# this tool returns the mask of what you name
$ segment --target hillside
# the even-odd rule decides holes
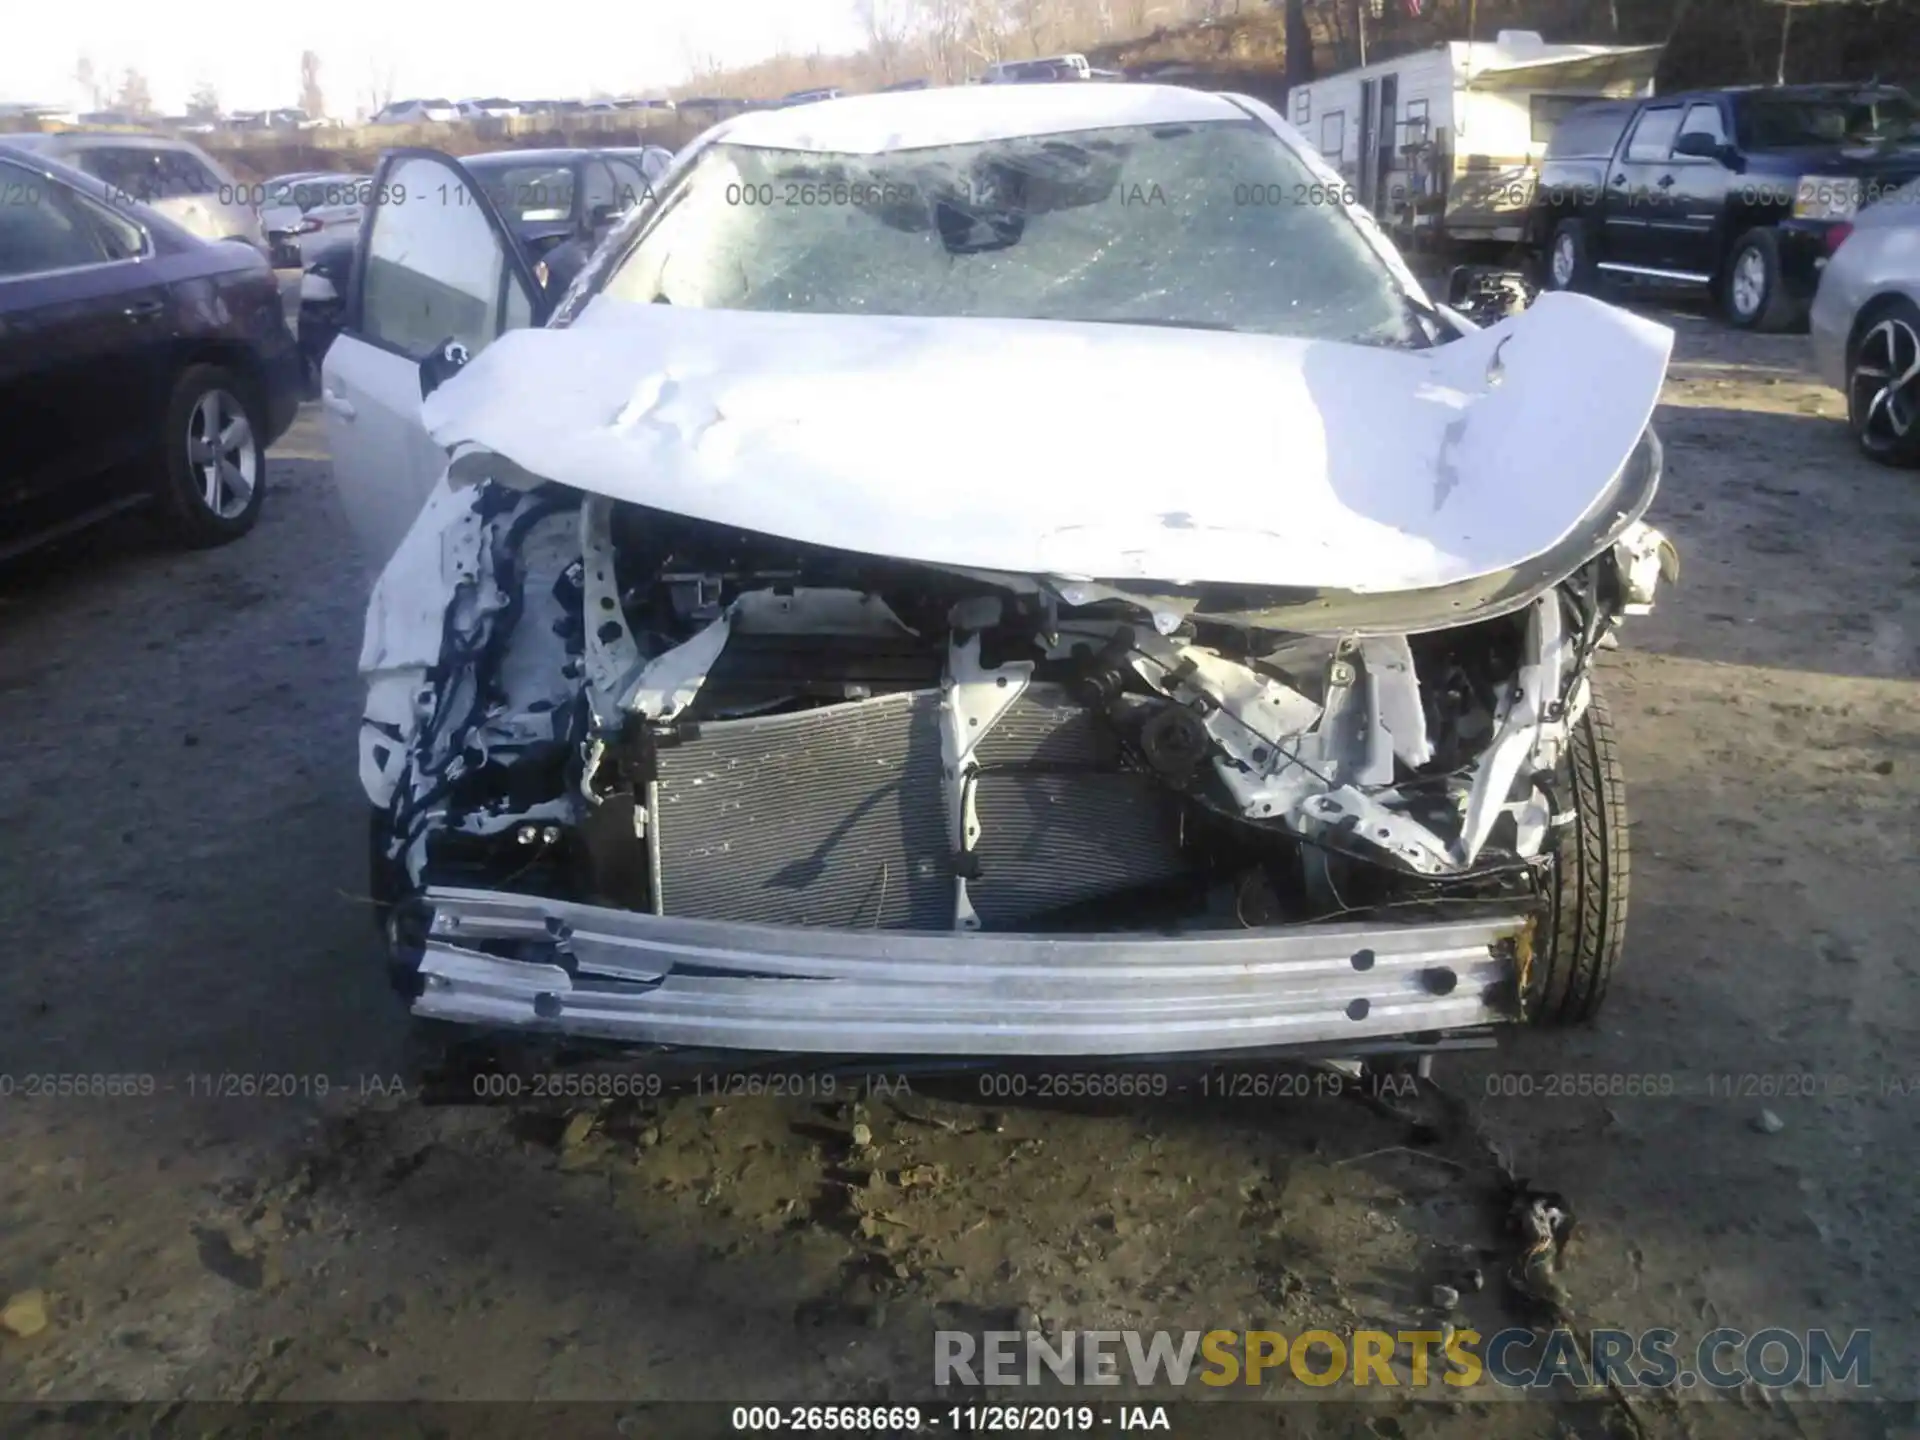
[[[990,60],[1079,50],[1099,65],[1137,75],[1181,66],[1183,83],[1231,83],[1261,94],[1282,88],[1286,54],[1283,14],[1266,0],[1187,0],[1186,5],[1149,5],[1137,0],[987,0],[970,7],[955,0],[870,0],[893,18],[864,50],[850,55],[780,54],[748,68],[705,70],[678,93],[769,98],[825,84],[863,90],[921,75],[943,84],[964,80]],[[1762,0],[1425,0],[1418,18],[1406,13],[1406,0],[1385,0],[1380,15],[1367,20],[1369,58],[1375,59],[1453,39],[1490,39],[1499,28],[1536,29],[1552,42],[1668,43],[1659,83],[1663,89],[1773,81],[1779,55],[1785,9]],[[1796,3],[1790,16],[1786,66],[1788,80],[1851,79],[1920,80],[1920,0],[1843,3]],[[1359,64],[1359,31],[1354,0],[1307,0],[1317,74]],[[1127,26],[1129,14],[1146,16],[1171,10],[1189,15],[1181,24]]]

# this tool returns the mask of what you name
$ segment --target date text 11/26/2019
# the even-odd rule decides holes
[[[826,1434],[899,1433],[1089,1433],[1101,1431],[1170,1431],[1172,1427],[1165,1405],[1048,1405],[978,1404],[941,1406],[891,1405],[857,1405],[735,1406],[731,1413],[731,1428],[737,1433]]]
[[[323,1072],[195,1072],[168,1077],[148,1072],[31,1072],[19,1074],[0,1072],[0,1102],[15,1100],[110,1100],[182,1097],[191,1100],[315,1100],[332,1096],[405,1097],[410,1089],[402,1075],[359,1074],[340,1078]]]

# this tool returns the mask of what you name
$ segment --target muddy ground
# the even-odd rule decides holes
[[[0,576],[1,904],[8,943],[0,984],[0,1289],[38,1334],[0,1333],[0,1395],[18,1399],[876,1399],[930,1394],[933,1329],[1432,1327],[1444,1318],[1488,1332],[1531,1311],[1504,1278],[1515,1251],[1501,1214],[1513,1178],[1563,1193],[1579,1218],[1559,1279],[1577,1326],[1872,1329],[1875,1390],[1908,1401],[1920,1392],[1920,1265],[1912,1182],[1920,1106],[1915,963],[1920,785],[1920,479],[1868,465],[1803,367],[1804,338],[1734,336],[1697,311],[1658,309],[1680,340],[1660,419],[1669,470],[1653,516],[1679,543],[1685,572],[1602,671],[1624,734],[1636,848],[1628,958],[1597,1029],[1513,1035],[1499,1052],[1443,1060],[1437,1090],[1382,1106],[1295,1076],[1257,1100],[1202,1094],[1048,1104],[978,1094],[973,1080],[868,1097],[695,1095],[580,1114],[550,1107],[426,1106],[393,1090],[410,1063],[404,1019],[384,985],[362,889],[363,813],[354,775],[355,659],[366,580],[331,499],[318,419],[309,412],[275,454],[268,510],[253,537],[215,554],[173,554],[129,524]],[[1612,1394],[1585,1408],[1508,1403],[1483,1391],[1420,1402],[1387,1394],[1339,1413],[1243,1406],[1244,1433],[1403,1435],[1894,1435],[1914,1416],[1749,1389],[1714,1404]],[[53,1077],[127,1076],[152,1094],[65,1096],[40,1094]],[[292,1095],[224,1095],[246,1076],[277,1076]],[[1456,1315],[1434,1308],[1441,1281],[1464,1291]]]

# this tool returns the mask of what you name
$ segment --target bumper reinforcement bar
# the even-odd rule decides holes
[[[1301,925],[1206,933],[1083,935],[940,933],[782,927],[669,917],[496,892],[434,888],[425,897],[433,915],[418,963],[421,989],[413,1010],[421,1017],[643,1044],[770,1052],[884,1055],[1143,1057],[1366,1040],[1477,1028],[1518,1019],[1517,986],[1534,923],[1524,911],[1460,921]]]

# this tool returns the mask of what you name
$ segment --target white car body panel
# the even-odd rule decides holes
[[[440,447],[483,446],[540,478],[695,518],[838,548],[948,566],[1050,576],[1338,588],[1375,594],[1440,586],[1510,568],[1547,551],[1580,523],[1631,455],[1654,410],[1672,340],[1671,330],[1581,296],[1549,295],[1524,315],[1433,350],[1412,352],[1282,337],[1049,321],[744,313],[640,305],[599,297],[571,327],[506,334],[428,400],[422,415]]]
[[[372,177],[348,172],[315,172],[269,182],[269,194],[275,194],[274,186],[286,186],[279,199],[261,206],[260,215],[268,234],[286,233],[301,253],[303,266],[308,261],[310,252],[357,234],[365,209],[365,198],[371,194]]]
[[[257,213],[250,206],[222,199],[217,193],[161,199],[149,202],[149,207],[202,238],[210,240],[243,239],[264,250],[266,245],[264,229]]]
[[[861,154],[971,143],[1099,128],[1247,119],[1245,110],[1222,95],[1165,86],[1135,85],[1094,87],[1064,83],[998,87],[988,92],[976,87],[947,87],[918,91],[847,96],[802,107],[751,111],[722,122],[703,141],[776,149]]]
[[[460,119],[460,112],[454,104],[449,103],[439,104],[410,101],[396,103],[385,108],[373,117],[372,124],[448,123]]]
[[[772,1051],[1165,1055],[1286,1042],[1341,1046],[1368,1035],[1444,1044],[1443,1030],[1525,1018],[1537,915],[1516,886],[1581,821],[1556,783],[1584,722],[1604,723],[1582,667],[1675,571],[1670,545],[1639,519],[1659,482],[1660,446],[1648,428],[1674,337],[1666,328],[1579,296],[1551,295],[1526,312],[1425,349],[1123,322],[709,310],[593,296],[647,212],[605,242],[541,330],[524,303],[462,331],[478,353],[422,403],[413,359],[345,332],[322,367],[337,485],[382,569],[366,617],[359,778],[375,811],[374,892],[414,896],[431,912],[423,938],[396,926],[390,951],[416,1015],[639,1042]],[[1292,832],[1311,904],[1288,908],[1266,873],[1205,856],[1246,936],[1206,915],[1094,937],[994,929],[995,859],[972,866],[984,833],[1029,856],[1022,824],[1051,827],[1077,860],[1143,816],[1134,849],[1166,841],[1150,804],[1106,810],[1062,787],[1039,805],[979,805],[975,785],[1022,697],[1059,707],[1070,695],[1040,664],[1080,666],[1165,782],[1252,835]],[[1240,98],[1151,87],[1037,86],[853,97],[718,125],[676,157],[667,188],[713,143],[867,153],[1119,126],[1254,120],[1273,129],[1321,182],[1336,178],[1268,107]],[[924,642],[918,690],[875,695],[858,675],[799,710],[725,676],[733,637]],[[1348,913],[1327,850],[1430,881],[1503,879],[1493,913],[1468,922],[1324,924]],[[485,302],[472,225],[422,226],[380,251],[384,211],[374,211],[368,243],[402,269]],[[528,864],[570,865],[570,833],[647,882],[589,906],[551,899]],[[1343,208],[1432,339],[1447,328],[1365,211]],[[436,837],[457,836],[502,889],[446,890]],[[431,333],[399,290],[373,329],[415,353]],[[827,907],[822,855],[846,844],[856,854]],[[890,815],[854,845],[872,784]],[[891,876],[932,883],[887,910]],[[1028,645],[988,656],[982,636],[1003,631]],[[851,568],[824,547],[904,562]],[[1146,848],[1124,884],[1159,884]],[[863,772],[844,786],[814,756]],[[743,544],[735,527],[794,543]]]
[[[309,263],[312,256],[328,245],[342,239],[350,239],[359,231],[365,207],[355,204],[316,207],[306,213],[305,220],[320,222],[318,229],[300,231],[293,236],[294,244],[300,252],[302,265]]]
[[[258,213],[264,230],[270,235],[282,233],[291,233],[297,231],[305,216],[298,206],[291,203],[269,203],[261,206]]]
[[[569,325],[503,335],[433,398],[423,423],[413,366],[343,333],[328,355],[327,373],[410,432],[385,464],[364,436],[335,449],[335,473],[351,519],[376,560],[390,556],[458,444],[494,450],[528,473],[594,491],[826,545],[988,569],[1070,576],[1333,586],[1355,592],[1415,589],[1489,572],[1542,552],[1577,525],[1631,452],[1656,403],[1673,337],[1666,328],[1582,297],[1549,296],[1520,318],[1427,352],[1407,352],[1265,336],[1018,320],[956,320],[701,311],[592,299]],[[1278,133],[1318,178],[1337,179],[1287,122],[1259,101],[1170,87],[1034,85],[853,96],[793,111],[756,111],[715,126],[677,155],[666,184],[715,143],[859,153],[1120,125],[1257,119]],[[957,415],[998,414],[1018,469],[984,463],[979,448],[943,442]],[[1404,288],[1422,302],[1420,287],[1362,209],[1348,212]],[[560,307],[567,314],[619,246],[605,244]],[[1219,415],[1216,425],[1140,426],[1125,416]],[[1248,473],[1275,478],[1270,489],[1247,485]],[[916,483],[901,485],[905,456]]]
[[[383,563],[413,522],[424,499],[446,467],[447,458],[422,426],[419,368],[415,361],[343,332],[328,348],[322,364],[322,405],[336,491],[351,525],[369,557]]]

